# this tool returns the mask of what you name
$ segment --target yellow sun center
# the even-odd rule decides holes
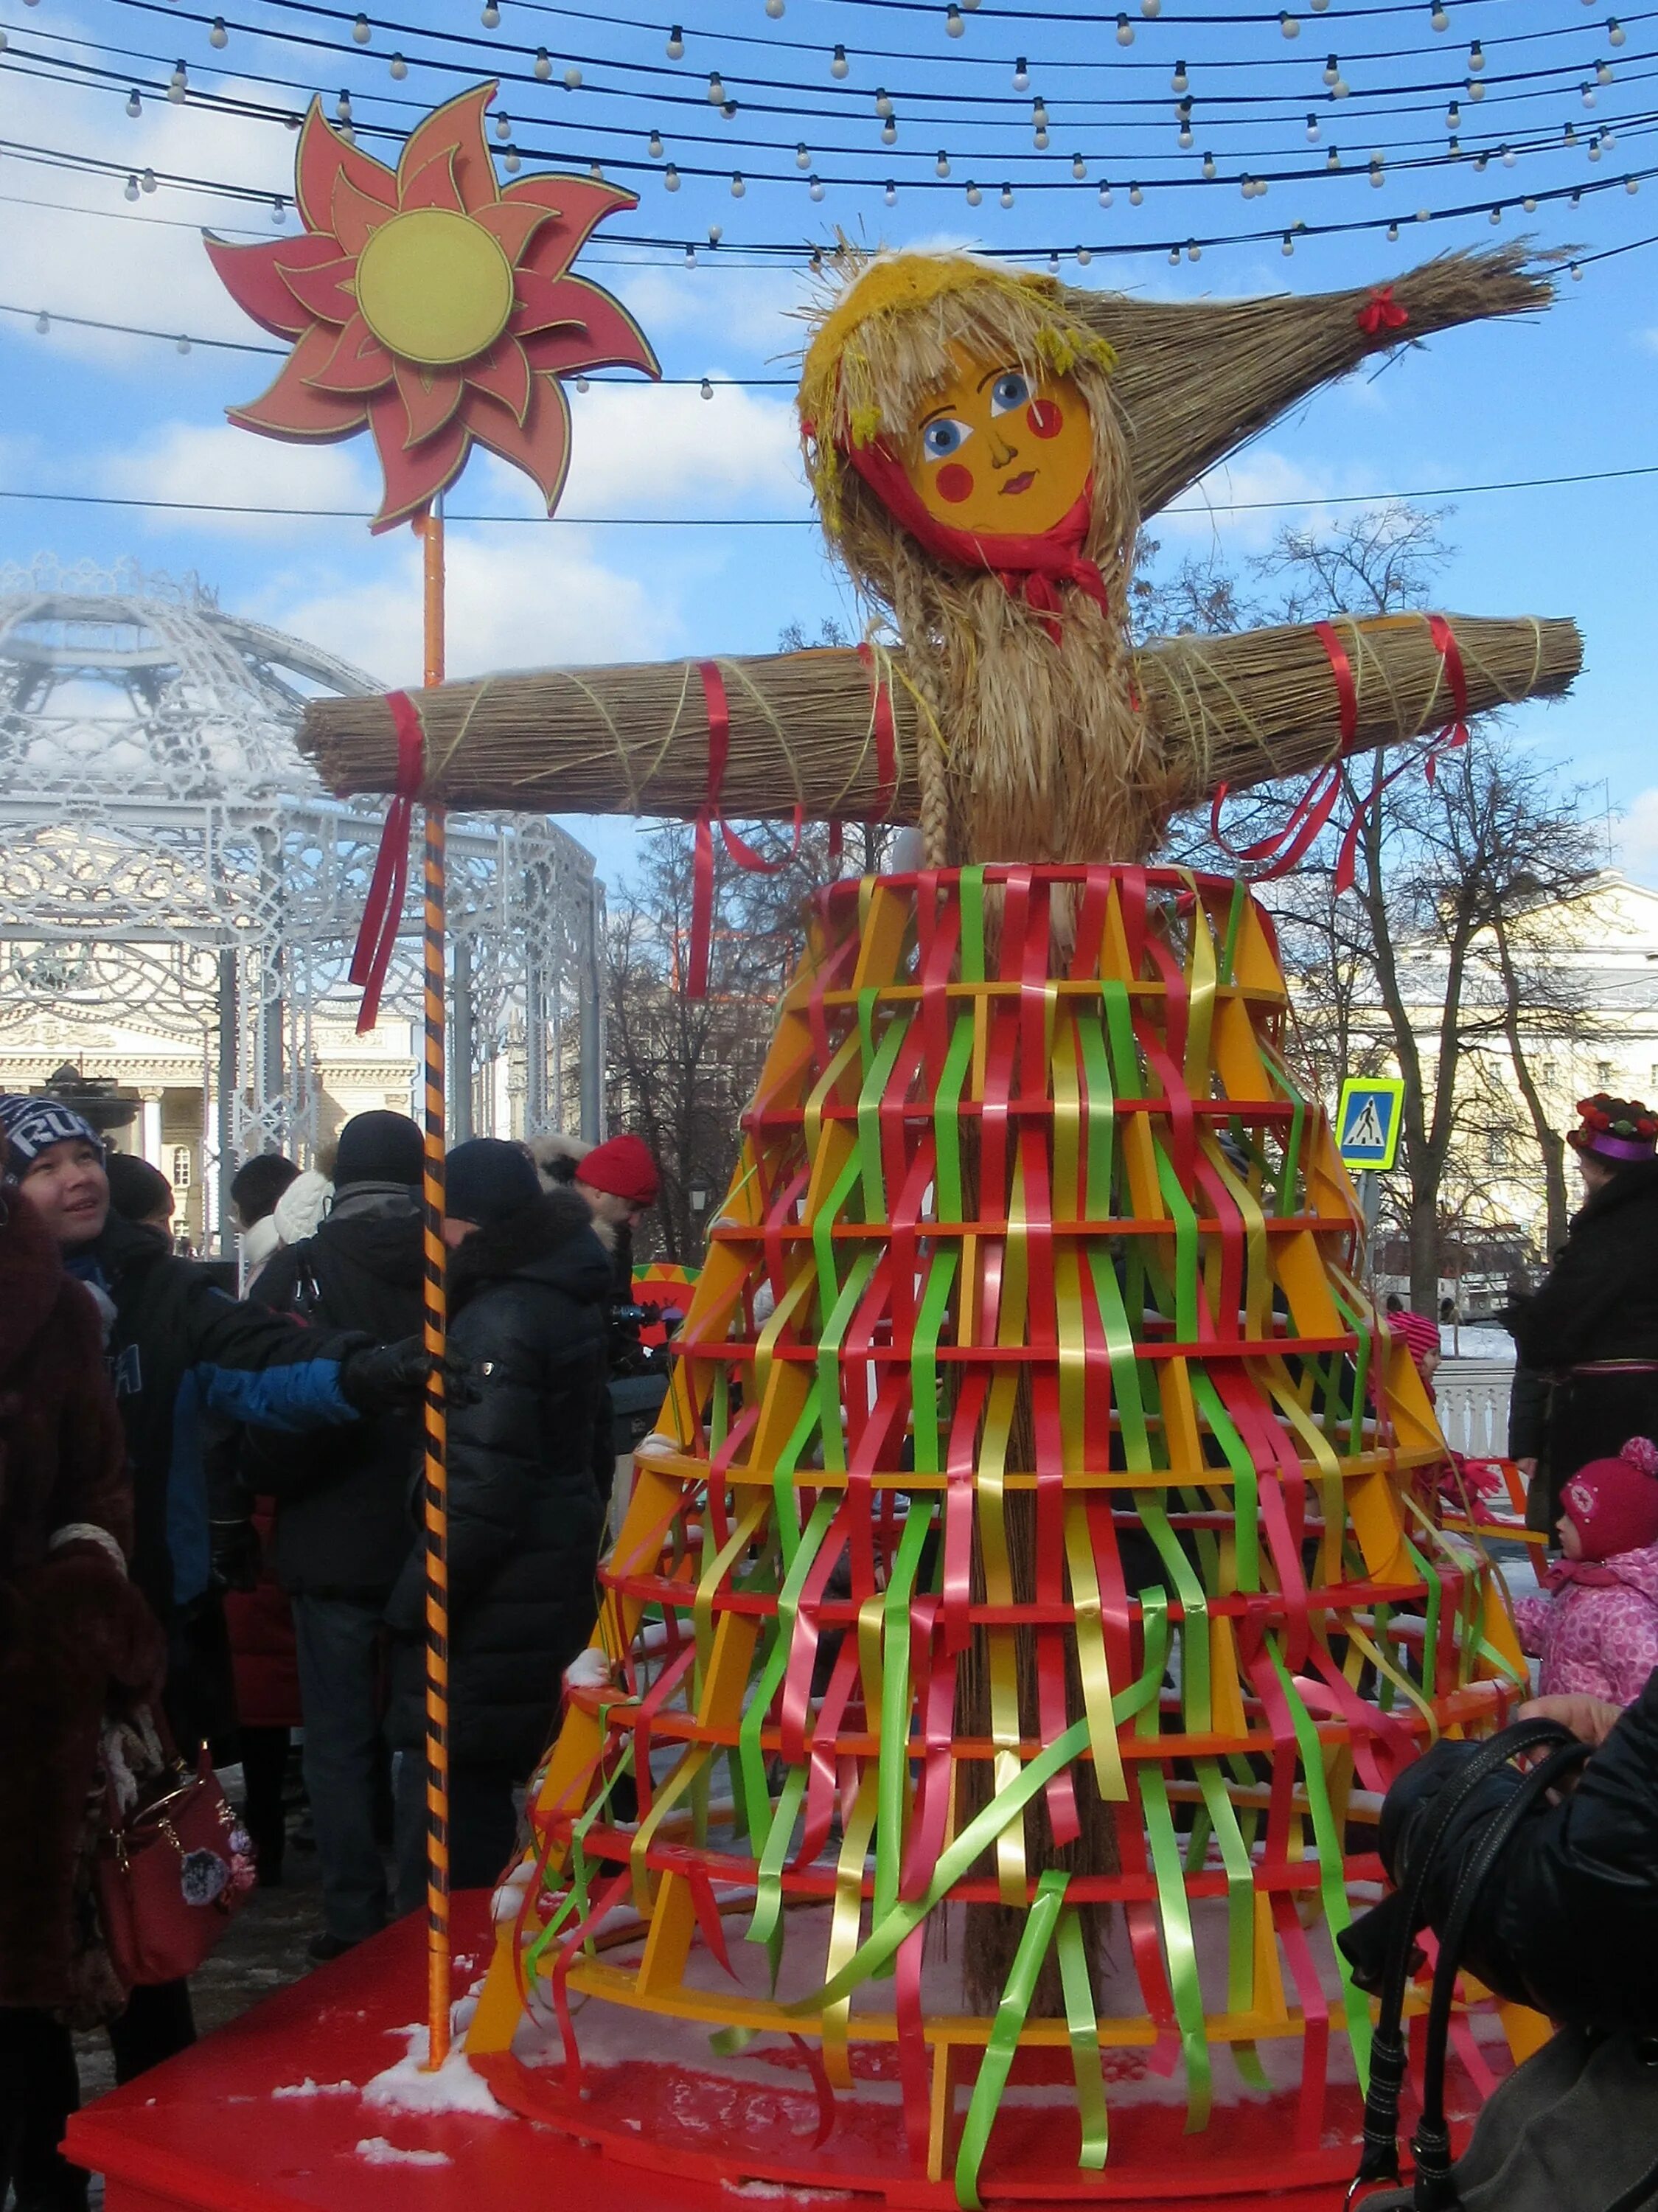
[[[376,337],[399,358],[429,366],[454,366],[472,359],[488,349],[504,331],[513,306],[513,276],[502,248],[489,232],[462,213],[423,208],[398,214],[374,230],[358,260],[356,287],[358,306]]]

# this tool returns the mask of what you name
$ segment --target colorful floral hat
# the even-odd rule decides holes
[[[1623,1164],[1653,1158],[1658,1145],[1658,1116],[1639,1101],[1616,1099],[1603,1092],[1577,1103],[1576,1110],[1582,1118],[1580,1127],[1568,1133],[1567,1141],[1577,1152],[1590,1154],[1611,1163]]]

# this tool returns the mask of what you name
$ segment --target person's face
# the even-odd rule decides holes
[[[110,1198],[102,1150],[85,1139],[73,1139],[48,1146],[35,1158],[21,1177],[21,1185],[61,1248],[72,1249],[92,1243],[102,1231],[109,1212]]]
[[[1592,1194],[1610,1182],[1616,1171],[1610,1164],[1590,1153],[1580,1152],[1577,1156],[1577,1164],[1586,1191]]]
[[[1419,1372],[1424,1383],[1431,1383],[1441,1363],[1441,1353],[1436,1350],[1430,1349],[1420,1354],[1418,1362]]]
[[[908,480],[932,518],[951,529],[987,535],[1045,536],[1064,520],[1087,488],[1093,461],[1092,428],[1087,404],[1072,378],[1048,376],[1035,380],[1011,362],[975,358],[957,349],[955,376],[936,395],[901,457]]]
[[[457,1249],[470,1237],[477,1233],[481,1224],[464,1219],[445,1217],[442,1227],[443,1240],[446,1247],[452,1249]]]
[[[1563,1553],[1567,1559],[1576,1561],[1582,1559],[1582,1540],[1576,1525],[1569,1516],[1563,1514],[1556,1524]]]
[[[635,1228],[650,1210],[648,1206],[610,1193],[598,1191],[583,1183],[580,1187],[595,1220],[613,1227]]]

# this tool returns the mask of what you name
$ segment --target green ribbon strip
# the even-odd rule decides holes
[[[739,1726],[739,1752],[744,1774],[745,1797],[750,1809],[750,1838],[760,1867],[756,1910],[745,1939],[765,1942],[782,1907],[778,1876],[793,1826],[793,1814],[779,1832],[781,1805],[772,1807],[761,1739],[763,1723],[786,1673],[803,1588],[840,1503],[833,1493],[821,1496],[799,1541],[778,1596],[776,1635]],[[805,1767],[790,1770],[801,1775],[804,1788]]]
[[[1163,1767],[1148,1761],[1139,1764],[1138,1782],[1156,1881],[1172,1997],[1186,2064],[1187,2081],[1187,2133],[1197,2132],[1207,2124],[1212,2101],[1212,2076],[1189,1900]],[[1154,1652],[1161,1662],[1169,1644],[1167,1599],[1162,1589],[1149,1587],[1139,1593],[1149,1666]],[[1136,1735],[1153,1739],[1158,1733],[1157,1704],[1152,1699],[1136,1717]]]
[[[1098,2026],[1080,1920],[1076,1908],[1067,1905],[1061,1912],[1055,1935],[1081,2126],[1080,2169],[1098,2172],[1105,2167],[1108,2148],[1108,2120]]]
[[[911,1747],[910,1607],[920,1554],[933,1522],[933,1501],[912,1495],[910,1509],[895,1553],[884,1599],[881,1735],[878,1769],[878,1808],[872,1917],[878,1922],[896,1900],[904,1832]]]
[[[1042,1872],[1028,1912],[973,2089],[957,2153],[955,2183],[957,2203],[969,2212],[982,2212],[977,2185],[980,2169],[1048,1946],[1061,1915],[1069,1875],[1055,1869]]]

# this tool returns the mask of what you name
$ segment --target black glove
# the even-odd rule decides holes
[[[422,1334],[415,1334],[387,1345],[372,1346],[349,1352],[341,1368],[341,1389],[350,1404],[365,1417],[410,1409],[420,1401],[431,1369]]]
[[[264,1554],[258,1534],[251,1519],[212,1522],[210,1533],[211,1571],[219,1588],[246,1592],[255,1589]]]

